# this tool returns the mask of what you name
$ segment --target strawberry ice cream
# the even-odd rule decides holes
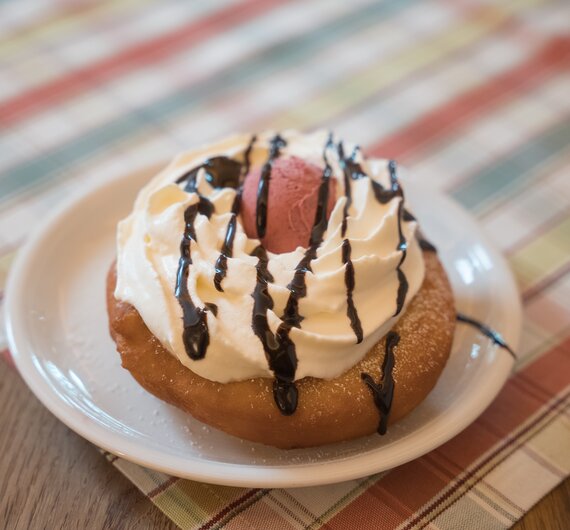
[[[292,251],[299,247],[307,247],[315,218],[318,200],[318,192],[324,169],[294,156],[286,158],[278,158],[273,163],[269,185],[268,204],[268,215],[265,235],[260,239],[267,250],[274,253],[283,253]],[[244,229],[249,238],[258,238],[256,223],[256,210],[258,189],[262,168],[258,167],[252,169],[245,180],[242,198],[241,215]],[[336,201],[336,180],[331,178],[326,216],[329,216]]]

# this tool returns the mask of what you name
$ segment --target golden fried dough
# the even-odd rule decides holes
[[[356,438],[373,433],[378,429],[380,415],[371,391],[361,378],[361,373],[369,373],[376,382],[380,381],[385,348],[385,338],[376,344],[360,362],[338,378],[327,380],[308,377],[298,381],[299,403],[296,412],[290,416],[283,416],[275,406],[271,379],[261,378],[224,384],[204,379],[185,367],[161,345],[148,329],[135,308],[114,298],[116,272],[113,264],[107,278],[107,296],[110,330],[122,359],[122,364],[144,388],[159,398],[189,413],[199,420],[237,437],[282,448],[311,447]],[[394,395],[389,424],[397,421],[421,403],[437,382],[450,353],[455,325],[455,311],[451,287],[436,252],[424,252],[426,271],[423,285],[393,329],[401,338],[394,350]]]

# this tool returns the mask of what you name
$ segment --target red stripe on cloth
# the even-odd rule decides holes
[[[494,469],[510,454],[519,447],[524,444],[524,441],[519,441],[521,437],[529,432],[539,423],[543,421],[556,409],[560,414],[559,408],[570,396],[569,392],[565,392],[553,403],[549,404],[541,414],[527,425],[518,433],[514,436],[507,437],[501,442],[499,446],[474,467],[468,470],[459,478],[455,478],[455,482],[449,490],[442,496],[436,499],[412,520],[407,523],[405,530],[410,530],[416,524],[426,517],[433,517],[433,512],[447,500],[451,498],[461,487],[465,490],[460,494],[458,498],[462,497],[468,491],[487,474]],[[499,460],[493,463],[492,462],[500,453],[510,448],[508,455],[503,455]],[[545,422],[547,424],[551,423],[556,416],[553,416]],[[482,472],[485,467],[490,465],[486,471]],[[452,503],[457,502],[456,498]]]
[[[4,350],[0,350],[0,358],[3,358],[7,365],[11,368],[15,369],[15,365],[8,349],[2,349]]]
[[[436,455],[435,452],[429,454],[424,456],[425,459],[432,461],[434,465],[437,465],[444,469],[453,469],[453,477],[463,470],[459,469],[442,454],[440,453]],[[515,503],[496,488],[486,482],[486,489],[493,491],[496,497],[501,498],[504,502],[512,507],[517,511],[522,514],[526,511],[524,509]]]
[[[395,512],[388,504],[384,504],[384,498],[378,503],[379,497],[372,494],[372,487],[353,500],[351,504],[337,514],[322,526],[323,529],[332,530],[357,529],[361,530],[372,529],[380,529],[384,530],[396,528],[408,516]]]
[[[387,521],[395,526],[410,516],[433,497],[433,491],[439,491],[448,483],[452,477],[443,473],[428,461],[424,459],[419,459],[397,468],[397,473],[388,473],[384,478],[373,485],[368,491],[375,498],[376,502],[369,502],[365,514],[370,510],[374,511],[372,519]],[[414,484],[414,488],[410,488],[410,484]]]
[[[570,343],[570,338],[567,338],[544,355],[519,372],[513,375],[492,404],[470,427],[434,451],[442,453],[460,468],[466,468],[501,439],[505,437],[540,409],[547,401],[565,388],[570,382],[570,356],[564,354]],[[544,393],[540,394],[536,392],[531,393],[525,390],[525,385],[517,384],[520,378],[528,385],[540,388]]]
[[[530,365],[532,369],[524,369],[518,375],[527,382],[541,389],[545,394],[553,397],[570,382],[570,335],[550,351],[548,358],[540,357]]]
[[[117,54],[85,67],[70,72],[69,74],[21,94],[0,104],[0,122],[6,127],[32,114],[70,97],[83,90],[93,89],[94,81],[98,83],[139,67],[148,65],[189,46],[199,42],[241,22],[247,21],[262,12],[267,11],[283,2],[283,0],[252,0],[247,2],[226,8],[222,11],[212,13],[200,20],[195,20],[173,32],[139,44],[121,51]]]
[[[159,494],[163,492],[171,486],[180,480],[178,477],[175,477],[171,476],[170,478],[163,483],[158,486],[154,489],[150,491],[147,495],[148,499],[152,499],[155,497]]]
[[[402,523],[412,514],[416,513],[447,486],[453,482],[459,474],[499,443],[495,451],[458,481],[453,491],[461,487],[504,449],[516,443],[517,437],[509,439],[508,435],[535,414],[548,401],[546,397],[542,400],[529,396],[512,382],[516,377],[523,377],[534,384],[548,389],[548,395],[555,396],[564,390],[570,383],[570,339],[569,337],[510,379],[492,405],[468,428],[442,446],[427,455],[393,470],[380,480],[367,491],[367,496],[361,495],[328,522],[326,527],[330,529],[345,528],[364,517],[361,528],[370,528],[381,521],[385,528],[394,528]],[[444,464],[443,468],[449,471],[448,478],[441,470],[429,463],[430,459]],[[370,494],[382,499],[384,503],[370,502]],[[429,512],[441,501],[435,500],[425,513]],[[556,409],[559,404],[549,406],[549,411]],[[528,425],[522,433],[526,432],[532,427]],[[410,483],[414,483],[414,488],[409,488]]]
[[[545,76],[567,69],[570,63],[570,38],[557,37],[552,39],[526,62],[503,74],[491,79],[483,85],[479,86],[433,110],[392,135],[371,146],[366,151],[372,155],[401,159],[413,151],[444,138],[453,130],[466,124],[485,109],[490,109],[502,102],[515,92],[527,91],[543,82]]]

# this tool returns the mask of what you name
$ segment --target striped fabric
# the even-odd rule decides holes
[[[444,190],[472,212],[513,267],[524,301],[525,319],[520,358],[514,374],[490,408],[463,433],[425,456],[384,474],[329,486],[298,489],[257,490],[216,486],[172,478],[107,454],[109,460],[181,528],[392,528],[405,529],[508,528],[570,473],[570,78],[569,3],[540,0],[493,1],[405,0],[298,1],[272,0],[190,2],[146,0],[59,2],[39,0],[0,3],[0,282],[2,286],[14,252],[25,239],[32,221],[42,217],[73,191],[92,181],[172,156],[178,150],[231,132],[292,127],[308,130],[324,126],[360,143],[369,153],[396,158],[420,178]]]

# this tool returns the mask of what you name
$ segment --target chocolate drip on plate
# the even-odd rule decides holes
[[[347,315],[350,321],[351,327],[353,330],[357,339],[357,344],[361,343],[363,339],[363,332],[360,319],[353,299],[353,293],[355,285],[355,276],[354,267],[351,258],[351,245],[349,239],[344,239],[342,246],[342,260],[345,265],[345,282],[347,293]]]
[[[491,339],[493,343],[503,348],[516,360],[517,356],[513,350],[508,346],[500,334],[486,325],[475,319],[467,316],[461,313],[457,313],[457,321],[460,322],[465,323],[474,327],[480,331],[484,335]]]
[[[373,395],[374,402],[380,413],[380,419],[377,431],[381,436],[386,433],[393,400],[394,390],[393,370],[395,363],[394,349],[398,344],[400,340],[400,336],[395,331],[390,331],[386,337],[385,353],[382,366],[382,373],[380,383],[375,383],[372,377],[366,373],[361,373],[361,377],[364,382],[370,389]]]
[[[272,139],[270,143],[270,148],[268,160],[264,165],[262,169],[257,192],[256,215],[256,225],[258,237],[263,238],[266,232],[269,189],[270,184],[273,161],[279,157],[281,148],[286,147],[286,141],[277,133]]]

